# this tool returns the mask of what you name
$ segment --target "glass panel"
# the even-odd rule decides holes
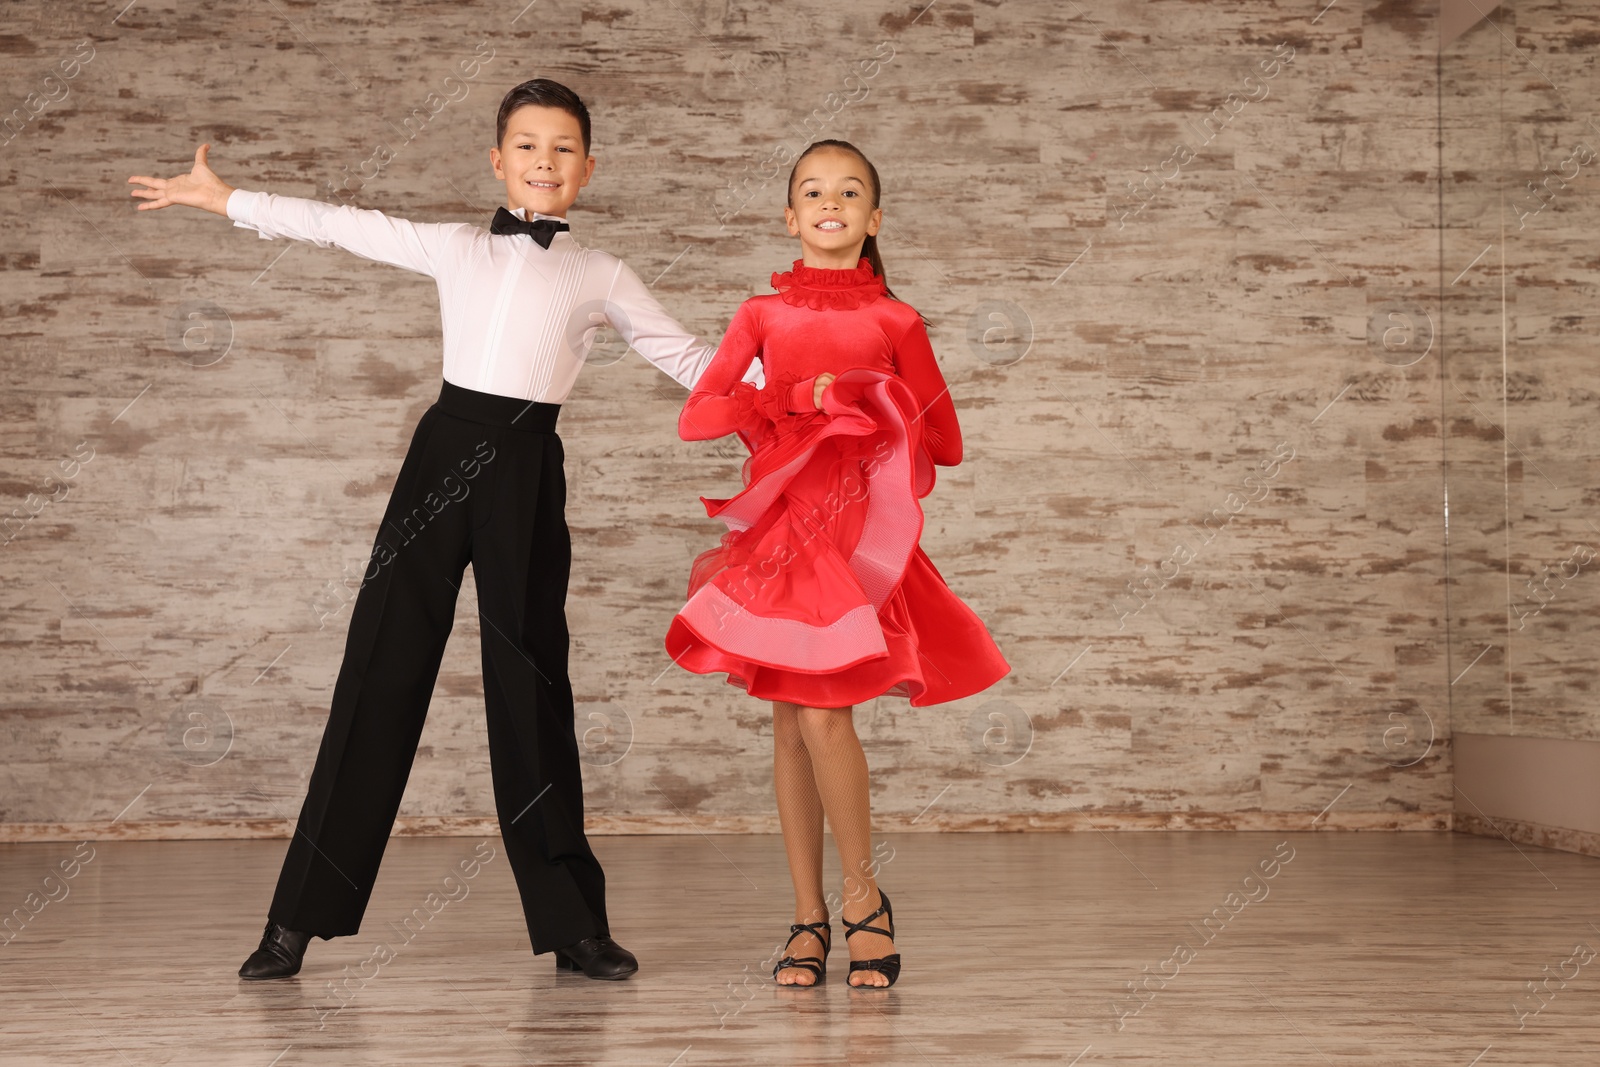
[[[1594,617],[1600,598],[1596,436],[1600,397],[1592,324],[1600,230],[1600,133],[1587,112],[1600,86],[1600,71],[1585,52],[1568,50],[1572,31],[1560,6],[1504,3],[1442,51],[1441,62],[1442,261],[1440,338],[1443,352],[1452,729],[1460,732],[1600,739]]]

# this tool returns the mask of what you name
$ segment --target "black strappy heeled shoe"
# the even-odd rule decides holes
[[[894,939],[894,926],[889,899],[880,887],[880,905],[875,911],[859,922],[854,922],[841,918],[846,930],[846,939],[856,933],[876,933]],[[856,985],[848,982],[851,988],[886,988],[893,985],[898,978],[902,957],[896,952],[880,958],[865,960],[852,960],[849,964],[849,972],[874,971],[887,975],[887,985],[882,987],[869,984]],[[867,925],[880,915],[887,916],[888,930]]]
[[[825,956],[831,948],[831,924],[825,920],[812,923],[798,923],[790,925],[791,934],[785,944],[785,949],[801,934],[810,933],[823,943],[823,956],[794,957],[785,955],[774,967],[773,977],[776,982],[778,972],[784,969],[793,968],[810,971],[814,976],[814,980],[809,987],[799,983],[778,983],[786,988],[807,988],[822,984],[825,978]]]

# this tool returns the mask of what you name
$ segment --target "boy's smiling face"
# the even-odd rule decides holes
[[[538,213],[564,217],[593,173],[596,159],[586,154],[578,118],[559,108],[525,105],[513,112],[507,121],[505,141],[490,152],[495,177],[506,182],[508,209],[523,208],[527,214]]]

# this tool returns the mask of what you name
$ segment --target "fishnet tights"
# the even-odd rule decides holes
[[[833,833],[844,876],[841,913],[845,919],[860,921],[881,904],[873,875],[867,762],[853,724],[852,708],[824,709],[774,702],[774,779],[780,823],[795,893],[795,923],[826,921],[830,915],[822,884],[824,816]],[[877,958],[894,952],[893,942],[881,935],[863,933],[849,939],[849,951],[855,959]],[[785,954],[797,957],[824,955],[821,940],[808,933],[796,937]],[[809,971],[786,967],[775,976],[780,984],[810,985],[814,979]],[[883,976],[874,972],[857,972],[853,985],[887,984]],[[843,940],[843,930],[836,925],[834,936]],[[887,927],[881,915],[872,925]]]

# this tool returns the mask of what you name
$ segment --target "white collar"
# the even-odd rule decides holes
[[[538,212],[533,212],[533,220],[528,219],[526,209],[519,207],[509,212],[523,221],[532,221],[538,219],[550,219],[554,221],[567,222],[566,218],[562,216],[548,215]]]

